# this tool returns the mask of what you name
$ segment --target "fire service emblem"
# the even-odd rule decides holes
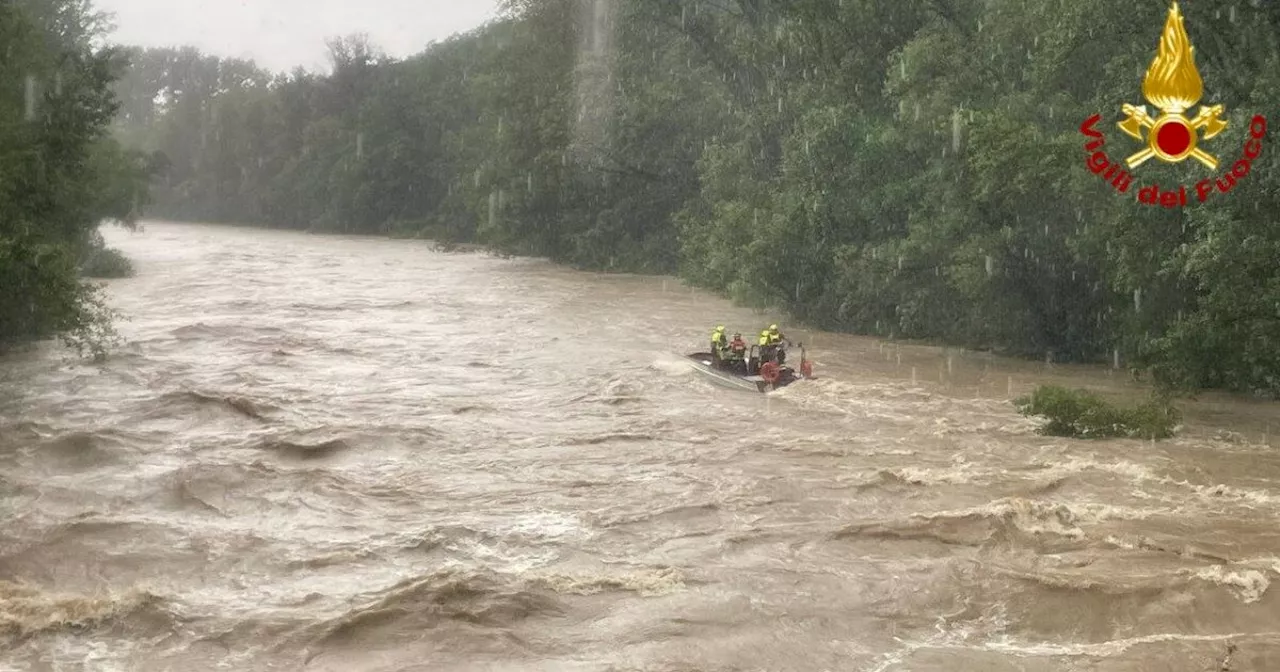
[[[1143,105],[1123,104],[1121,108],[1126,117],[1117,124],[1121,131],[1146,146],[1125,159],[1123,166],[1109,157],[1102,149],[1106,141],[1096,126],[1103,116],[1095,113],[1079,128],[1086,137],[1087,164],[1090,170],[1111,184],[1119,193],[1129,193],[1133,177],[1129,172],[1153,158],[1173,165],[1192,158],[1213,172],[1220,166],[1217,157],[1202,148],[1200,143],[1211,140],[1228,128],[1224,105],[1200,106],[1194,118],[1186,115],[1203,97],[1204,85],[1194,59],[1195,54],[1176,0],[1173,1],[1168,14],[1155,57],[1146,72],[1142,87],[1143,97],[1160,112],[1153,117]],[[1252,162],[1260,156],[1266,131],[1266,119],[1260,115],[1252,117],[1242,158],[1215,180],[1201,179],[1194,188],[1198,202],[1204,202],[1215,188],[1225,194],[1250,172]],[[1165,191],[1154,184],[1138,190],[1138,199],[1141,203],[1172,208],[1187,205],[1187,186]]]

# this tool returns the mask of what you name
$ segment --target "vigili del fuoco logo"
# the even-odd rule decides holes
[[[1155,58],[1147,70],[1142,88],[1143,96],[1160,111],[1153,118],[1143,105],[1124,104],[1121,109],[1127,117],[1118,124],[1121,131],[1143,145],[1126,159],[1123,167],[1100,149],[1106,144],[1103,134],[1095,128],[1103,115],[1095,114],[1081,125],[1080,130],[1086,137],[1087,165],[1092,172],[1110,183],[1118,193],[1129,193],[1133,179],[1131,173],[1153,157],[1172,165],[1192,158],[1217,175],[1199,180],[1194,186],[1195,198],[1203,204],[1215,190],[1225,195],[1251,171],[1252,163],[1262,152],[1262,140],[1266,133],[1266,119],[1259,114],[1252,117],[1242,157],[1225,170],[1219,170],[1219,159],[1201,144],[1207,144],[1227,128],[1224,105],[1201,106],[1192,119],[1185,115],[1203,97],[1203,83],[1194,61],[1194,53],[1178,5],[1175,0],[1170,8]],[[1138,202],[1173,208],[1186,206],[1188,188],[1184,185],[1163,191],[1157,183],[1138,189]]]

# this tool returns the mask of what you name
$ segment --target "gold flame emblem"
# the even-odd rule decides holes
[[[1228,123],[1218,118],[1225,112],[1223,105],[1201,106],[1195,119],[1189,119],[1183,114],[1200,100],[1203,94],[1203,83],[1194,61],[1194,48],[1190,43],[1178,5],[1174,0],[1161,37],[1157,55],[1147,70],[1143,86],[1144,97],[1162,113],[1155,119],[1148,115],[1145,106],[1123,105],[1122,110],[1128,117],[1118,125],[1123,132],[1137,140],[1146,142],[1147,147],[1126,159],[1128,166],[1134,169],[1154,156],[1168,163],[1178,163],[1189,157],[1196,159],[1212,170],[1218,166],[1218,160],[1198,147],[1197,131],[1204,130],[1204,140],[1211,139],[1226,129]],[[1147,130],[1145,139],[1142,130]]]

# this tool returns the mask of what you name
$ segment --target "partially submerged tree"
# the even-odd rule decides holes
[[[112,83],[125,64],[116,50],[95,47],[94,40],[103,22],[84,0],[17,0],[0,5],[0,40],[5,58],[0,61],[0,289],[0,348],[20,342],[59,336],[77,348],[100,356],[110,341],[112,312],[104,305],[99,289],[80,280],[81,263],[101,251],[100,222],[110,219],[131,227],[147,198],[148,169],[142,156],[108,136],[109,126],[118,109]]]

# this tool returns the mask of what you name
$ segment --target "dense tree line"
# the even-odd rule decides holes
[[[102,301],[97,287],[82,280],[83,271],[104,253],[98,227],[105,219],[131,225],[147,199],[148,166],[144,156],[124,149],[109,131],[118,106],[112,83],[128,65],[115,50],[96,48],[92,42],[102,33],[102,19],[85,0],[9,0],[0,4],[0,350],[16,343],[60,336],[71,344],[100,354],[112,335],[109,311]]]
[[[1271,214],[1280,204],[1275,153],[1269,145],[1230,194],[1179,210],[1139,205],[1087,169],[1081,122],[1100,112],[1112,157],[1123,160],[1134,144],[1115,129],[1122,103],[1143,104],[1142,85],[1170,7],[1160,2],[921,0],[511,0],[502,19],[400,61],[385,58],[359,37],[332,41],[333,73],[268,74],[250,62],[213,58],[191,49],[139,51],[119,89],[125,101],[118,135],[168,168],[155,184],[157,216],[470,241],[590,268],[674,273],[752,304],[780,306],[817,327],[903,338],[923,338],[1061,361],[1123,360],[1170,383],[1280,394],[1280,233]],[[1230,0],[1182,6],[1209,102],[1223,102],[1230,127],[1210,144],[1228,170],[1248,137],[1249,120],[1280,98],[1280,4]],[[1211,174],[1193,161],[1170,167],[1153,161],[1135,172],[1136,186],[1191,184]]]

